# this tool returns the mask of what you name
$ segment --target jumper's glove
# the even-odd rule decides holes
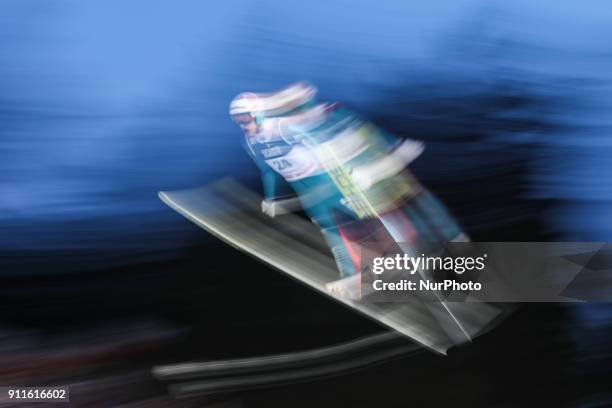
[[[406,139],[396,149],[386,156],[371,163],[359,166],[353,169],[351,173],[354,182],[360,189],[365,190],[369,189],[372,185],[386,178],[396,175],[423,152],[424,148],[423,143],[414,140]]]
[[[294,198],[279,200],[274,200],[264,199],[261,204],[261,208],[263,213],[273,218],[278,215],[288,214],[292,212],[297,211],[301,209],[301,204],[298,198],[294,196]]]
[[[263,213],[271,217],[275,217],[274,208],[274,201],[268,200],[263,200],[261,203],[261,209]]]

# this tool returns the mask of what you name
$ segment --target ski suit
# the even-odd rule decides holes
[[[266,118],[257,135],[244,137],[242,143],[261,171],[265,203],[280,203],[297,196],[305,212],[321,230],[333,254],[342,277],[352,275],[361,270],[359,244],[368,241],[388,240],[413,244],[417,241],[430,243],[451,241],[461,235],[461,230],[453,218],[435,196],[425,189],[407,169],[405,165],[420,154],[424,146],[417,141],[400,139],[359,118],[353,113],[337,104],[321,104],[281,117]]]

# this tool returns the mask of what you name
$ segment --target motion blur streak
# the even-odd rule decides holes
[[[162,310],[180,321],[176,327],[216,326],[191,344],[226,344],[230,318],[248,327],[248,315],[257,322],[249,337],[292,324],[299,315],[308,323],[318,311],[316,326],[330,333],[340,332],[331,324],[341,315],[343,335],[364,324],[291,286],[288,296],[277,290],[268,302],[252,299],[248,312],[235,305],[250,293],[236,286],[236,276],[253,284],[245,270],[259,272],[281,287],[263,268],[238,257],[231,278],[218,265],[202,270],[212,251],[224,251],[210,240],[202,243],[202,232],[168,209],[156,198],[156,191],[191,188],[229,174],[257,187],[257,171],[241,149],[235,125],[227,117],[227,102],[244,89],[264,92],[304,78],[318,84],[324,100],[338,100],[393,134],[423,140],[428,147],[413,169],[416,175],[451,208],[474,240],[532,240],[612,241],[612,138],[612,58],[609,51],[612,11],[608,1],[454,0],[359,2],[343,0],[291,2],[277,0],[205,2],[200,1],[118,0],[1,0],[0,7],[0,272],[6,280],[0,289],[0,301],[12,340],[39,349],[23,326],[56,326],[59,319],[87,332],[101,320],[109,327],[123,327],[122,315],[162,315]],[[610,386],[594,374],[609,373],[612,319],[608,305],[550,309],[523,315],[525,326],[536,331],[553,345],[522,329],[497,338],[503,346],[522,347],[509,358],[500,355],[501,346],[484,343],[477,351],[506,366],[495,373],[540,395],[583,391],[593,397]],[[468,389],[497,388],[484,357],[474,369]],[[492,396],[470,397],[451,384],[467,405],[507,406]],[[579,390],[553,383],[564,372],[581,372]],[[430,407],[444,394],[414,383],[415,406],[425,390]],[[435,368],[435,374],[418,376],[439,384],[440,366],[425,360],[423,366]],[[215,296],[221,282],[232,287],[236,297]],[[369,401],[352,390],[345,397],[355,405]],[[571,333],[572,343],[555,343],[555,332]],[[325,392],[309,392],[301,403],[318,402]],[[516,368],[519,353],[538,369]],[[184,279],[170,286],[167,279],[178,274]],[[87,346],[89,340],[78,340],[71,344]],[[255,346],[240,342],[241,351]]]
[[[604,52],[604,39],[610,37],[609,10],[601,1],[587,8],[546,2],[435,1],[417,5],[390,1],[383,10],[373,5],[336,2],[294,4],[272,1],[205,4],[194,1],[183,2],[180,7],[161,2],[137,1],[46,2],[9,0],[2,2],[0,20],[2,154],[0,187],[2,208],[3,248],[26,249],[114,250],[142,254],[186,244],[189,235],[155,199],[155,190],[195,185],[224,173],[252,173],[224,112],[227,101],[241,89],[274,89],[298,78],[311,78],[330,98],[344,101],[392,131],[424,140],[431,147],[421,165],[423,178],[467,187],[446,192],[473,227],[511,220],[526,214],[507,200],[507,193],[564,200],[548,217],[549,226],[575,240],[604,239],[610,231],[608,203],[612,194],[610,167],[605,164],[612,147],[606,136],[610,127],[610,59]],[[467,197],[474,185],[492,181],[494,176],[505,180],[477,197]],[[169,231],[175,231],[175,239],[167,239]]]

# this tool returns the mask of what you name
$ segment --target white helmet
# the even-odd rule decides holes
[[[309,102],[315,97],[317,90],[314,86],[306,82],[298,82],[276,92],[270,93],[254,93],[248,92],[240,94],[233,99],[230,104],[229,112],[231,116],[243,114],[250,114],[255,118],[281,116]]]

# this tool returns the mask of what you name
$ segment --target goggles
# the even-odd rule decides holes
[[[240,114],[232,116],[232,120],[237,124],[240,125],[247,125],[251,123],[255,120],[255,117],[251,114]]]

